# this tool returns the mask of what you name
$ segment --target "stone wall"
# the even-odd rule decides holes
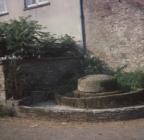
[[[5,95],[5,79],[3,70],[3,66],[1,64],[0,67],[0,104],[3,103],[1,104],[5,103],[6,96]]]
[[[142,0],[84,0],[84,11],[85,15],[86,29],[87,47],[88,51],[100,59],[106,62],[110,67],[115,68],[126,65],[128,66],[126,70],[129,71],[133,71],[137,69],[142,69],[143,71],[144,65],[144,11],[144,4],[143,6],[144,1]]]
[[[79,73],[81,68],[81,58],[50,58],[46,59],[32,60],[21,61],[17,61],[17,63],[8,62],[1,65],[1,67],[4,67],[4,73],[0,74],[0,78],[1,86],[2,85],[0,90],[4,88],[4,85],[7,93],[7,98],[11,98],[13,94],[16,98],[30,96],[30,95],[35,96],[37,96],[34,98],[43,98],[39,95],[44,95],[43,97],[47,97],[45,95],[48,94],[51,89],[57,89],[58,85],[60,85],[63,79],[68,77],[71,78],[71,76],[75,76],[74,75]],[[5,82],[4,80],[1,81],[5,76]],[[3,92],[0,93],[3,94]],[[1,73],[1,68],[0,71]]]

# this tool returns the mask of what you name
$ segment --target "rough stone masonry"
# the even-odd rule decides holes
[[[4,104],[6,99],[5,88],[5,79],[3,69],[3,65],[0,65],[0,104]]]
[[[88,51],[92,53],[95,56],[109,65],[110,67],[115,68],[127,65],[127,71],[143,70],[144,66],[144,11],[144,0],[84,0],[84,10],[85,16],[87,47]]]

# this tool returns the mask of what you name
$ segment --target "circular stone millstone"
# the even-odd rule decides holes
[[[112,91],[116,90],[118,88],[116,80],[113,76],[107,75],[89,75],[84,77],[83,77],[78,80],[78,91],[84,92],[95,93],[105,92]]]

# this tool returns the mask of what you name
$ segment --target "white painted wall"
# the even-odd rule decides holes
[[[31,15],[33,19],[39,21],[39,23],[45,26],[49,32],[51,32],[60,35],[64,34],[68,34],[75,37],[76,41],[82,41],[81,28],[80,11],[80,7],[79,0],[50,0],[50,2],[51,4],[46,6],[28,10],[24,10],[24,0],[7,0],[7,5],[9,14],[8,15],[0,16],[0,22],[6,21],[10,19],[18,18],[20,16],[26,16]]]

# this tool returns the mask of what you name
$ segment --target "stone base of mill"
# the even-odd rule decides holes
[[[136,105],[140,105],[144,104],[144,89],[140,89],[136,91],[132,91],[126,92],[121,89],[117,88],[120,86],[117,83],[116,79],[112,76],[106,75],[89,75],[84,77],[83,77],[78,80],[78,89],[74,91],[73,92],[73,97],[61,97],[57,98],[57,103],[61,105],[64,105],[78,108],[95,109],[114,108],[124,107]]]

